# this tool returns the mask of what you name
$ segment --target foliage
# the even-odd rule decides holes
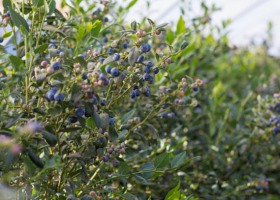
[[[5,10],[2,23],[5,32],[2,36],[3,40],[11,40],[16,50],[16,55],[10,55],[2,48],[0,72],[0,161],[1,181],[11,188],[17,190],[22,199],[191,199],[276,199],[279,195],[279,175],[276,171],[279,167],[279,95],[273,98],[272,94],[279,91],[278,70],[279,59],[269,56],[267,52],[269,40],[264,41],[264,45],[252,49],[233,47],[229,43],[226,32],[228,21],[223,22],[223,27],[212,26],[211,21],[211,14],[217,10],[216,6],[209,7],[202,2],[203,15],[187,20],[181,16],[174,30],[167,24],[157,24],[147,17],[140,22],[124,22],[124,16],[138,1],[131,0],[125,8],[109,1],[62,1],[61,6],[69,8],[69,16],[55,9],[55,0],[36,0],[17,3],[9,0],[4,0],[3,5]]]

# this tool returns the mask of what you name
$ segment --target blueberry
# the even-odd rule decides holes
[[[86,54],[80,54],[77,56],[85,59],[86,58]]]
[[[55,100],[54,99],[55,92],[51,90],[46,93],[46,97],[51,101]]]
[[[136,96],[140,96],[141,94],[140,90],[138,89],[136,89],[135,92]]]
[[[115,61],[118,61],[120,58],[120,54],[116,53],[115,53],[113,57],[114,62]]]
[[[78,119],[76,119],[78,118],[72,115],[70,117],[69,115],[68,121],[71,123],[76,123]]]
[[[154,68],[153,72],[155,73],[153,74],[158,74],[159,72],[159,68],[155,67],[157,68]]]
[[[0,38],[0,42],[1,44],[4,40],[1,36]]]
[[[149,84],[153,84],[154,82],[154,77],[152,76],[150,76],[150,79],[148,81]]]
[[[115,159],[114,161],[113,159],[113,165],[114,167],[118,166],[119,162],[119,161]]]
[[[100,58],[99,61],[101,63],[103,63],[105,59],[106,58]]]
[[[103,98],[100,102],[101,106],[105,106],[106,104],[106,100],[104,99]]]
[[[94,95],[92,96],[93,102],[93,104],[97,104],[98,102],[98,100],[96,96]]]
[[[141,55],[137,58],[137,62],[141,63],[142,62],[144,61],[145,57],[142,55]]]
[[[85,115],[85,109],[81,107],[77,108],[75,112],[76,116],[81,117]]]
[[[52,48],[56,48],[56,45],[52,43],[50,43],[48,47],[49,49]]]
[[[111,125],[111,126],[115,124],[115,119],[114,118],[110,118],[109,121],[109,125]]]
[[[147,61],[146,64],[146,66],[150,68],[154,66],[154,63],[151,61]]]
[[[107,43],[108,42],[108,38],[106,37],[104,37],[103,40],[104,43]]]
[[[108,78],[107,77],[104,73],[100,73],[102,74],[99,74],[99,78],[104,81]]]
[[[107,49],[107,53],[109,54],[113,54],[114,52],[114,48],[110,47]]]
[[[136,93],[134,89],[130,94],[130,96],[133,100],[136,96]]]
[[[152,47],[148,44],[143,44],[140,46],[140,50],[144,53],[149,52],[151,48]]]
[[[195,92],[199,91],[199,88],[196,86],[195,86],[191,89]]]
[[[85,80],[87,79],[87,73],[83,73],[82,75],[82,79]]]
[[[105,69],[106,72],[110,74],[111,72],[111,66],[109,65],[107,65]]]
[[[276,103],[274,107],[273,106],[273,111],[278,112],[276,113],[280,113],[280,103]]]
[[[276,136],[276,134],[280,133],[280,127],[276,126],[273,128],[273,132]]]
[[[61,63],[56,61],[57,62],[52,63],[52,66],[54,70],[59,70],[61,67]]]
[[[105,155],[104,157],[103,155],[103,160],[104,162],[108,162],[109,158],[109,155]]]
[[[112,76],[116,77],[120,75],[120,72],[118,68],[112,68],[111,71]]]
[[[57,87],[54,87],[50,90],[53,91],[55,94],[58,90],[58,88]]]
[[[169,114],[168,112],[168,117],[171,118],[172,118],[176,115],[175,114],[174,112],[170,112]]]
[[[133,90],[139,89],[139,86],[135,85],[133,88]]]
[[[149,81],[151,78],[150,74],[146,73],[143,75],[143,79],[146,81]]]
[[[126,49],[128,48],[128,44],[127,43],[123,43],[123,48]]]
[[[168,114],[166,112],[162,112],[161,115],[162,118],[168,118]]]
[[[150,96],[150,90],[148,86],[145,86],[145,90],[146,90],[144,94],[147,98],[148,97]]]
[[[64,95],[61,93],[56,93],[54,96],[54,100],[57,101],[63,101],[64,99]]]
[[[150,73],[151,71],[151,69],[149,67],[145,66],[144,65],[143,71],[146,73]]]
[[[108,83],[110,83],[108,79],[107,78],[104,80],[104,85],[106,86],[110,84]]]
[[[104,22],[108,22],[109,21],[108,17],[104,17],[103,20]]]

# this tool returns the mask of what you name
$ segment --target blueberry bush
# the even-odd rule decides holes
[[[4,0],[1,27],[4,32],[0,39],[1,46],[0,85],[0,172],[1,181],[0,194],[9,193],[12,199],[137,199],[181,199],[185,200],[208,199],[277,199],[280,193],[279,166],[279,134],[280,130],[279,113],[279,95],[275,94],[279,91],[278,71],[279,59],[269,56],[267,51],[270,43],[270,33],[262,45],[249,48],[233,47],[228,40],[226,29],[229,21],[224,22],[222,28],[211,24],[211,14],[218,9],[214,6],[208,6],[202,1],[203,15],[186,21],[182,15],[174,28],[169,24],[158,24],[146,17],[140,22],[124,20],[126,14],[138,1],[132,0],[124,7],[108,0],[92,1],[62,1],[60,7],[69,9],[66,13],[59,11],[54,0],[11,1]],[[13,46],[15,54],[8,54],[6,48],[9,44]]]
[[[160,178],[165,174],[174,172],[187,161],[186,151],[173,151],[177,148],[169,144],[169,134],[162,123],[171,123],[175,117],[174,110],[179,108],[186,111],[192,106],[191,100],[203,83],[200,79],[187,76],[174,80],[168,72],[168,67],[172,62],[173,57],[179,54],[187,45],[184,43],[178,47],[174,47],[163,41],[159,46],[155,45],[156,38],[162,38],[167,24],[156,24],[148,17],[144,23],[131,22],[130,25],[115,18],[113,9],[117,6],[107,1],[91,4],[86,10],[80,5],[82,1],[73,2],[68,18],[58,11],[53,0],[38,0],[23,2],[3,1],[4,11],[2,25],[3,29],[10,28],[10,31],[4,30],[4,40],[12,35],[17,55],[3,54],[1,69],[1,147],[1,174],[3,181],[11,187],[18,189],[19,198],[52,199],[113,199],[160,198],[164,195],[170,198],[180,195],[178,188],[168,194],[164,190],[169,186]],[[132,6],[133,2],[128,7],[119,9],[120,14]]]

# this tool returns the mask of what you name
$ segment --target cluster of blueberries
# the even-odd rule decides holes
[[[269,125],[273,125],[272,124],[274,125],[273,130],[274,135],[278,135],[276,134],[280,133],[280,118],[277,116],[275,116],[269,119]],[[275,113],[280,114],[280,103],[277,103],[273,106],[269,107],[270,110]]]
[[[46,95],[47,99],[51,101],[55,101],[60,102],[64,100],[64,94],[58,92],[58,88],[56,87],[54,87],[46,93]]]

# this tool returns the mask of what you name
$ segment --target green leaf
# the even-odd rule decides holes
[[[124,175],[129,173],[130,171],[130,166],[125,162],[121,162],[119,166],[119,174]]]
[[[128,10],[136,4],[138,0],[132,0],[126,7],[125,9]]]
[[[186,151],[182,152],[174,157],[171,163],[171,167],[174,168],[178,167],[185,163],[186,161],[186,152],[184,152]]]
[[[165,198],[165,200],[179,200],[180,198],[180,183],[178,183],[177,186],[169,191]]]
[[[78,56],[74,58],[76,61],[80,63],[82,67],[86,68],[87,67],[87,63],[86,63],[85,59],[79,56]]]
[[[136,21],[134,21],[131,23],[131,27],[135,32],[137,29],[137,25]]]
[[[51,0],[49,4],[49,13],[47,14],[51,14],[55,11],[56,7],[56,3],[55,0]]]
[[[132,47],[128,55],[128,63],[132,66],[133,66],[140,54],[140,51],[136,48],[138,47]]]
[[[127,121],[132,118],[135,114],[136,113],[136,109],[132,109],[132,110],[123,115],[122,119],[121,120],[121,124],[125,123]]]
[[[128,131],[129,130],[126,129],[122,130],[120,133],[119,131],[118,137],[119,139],[124,137],[128,132]]]
[[[47,143],[52,147],[54,147],[57,143],[57,137],[54,135],[46,131],[43,131],[42,134]]]
[[[44,52],[48,47],[48,44],[42,44],[41,46],[37,47],[34,51],[35,54]]]
[[[23,64],[24,64],[22,60],[18,57],[13,55],[10,55],[9,58],[13,68],[19,70],[20,68],[19,67]]]
[[[16,12],[11,8],[10,9],[11,18],[15,26],[17,26],[19,29],[21,26],[23,27],[27,30],[25,31],[29,31],[29,27],[27,22],[26,21],[20,14]]]
[[[94,129],[96,127],[93,117],[89,117],[88,119],[87,117],[86,124],[89,128]]]
[[[13,32],[11,31],[7,32],[5,32],[2,36],[2,38],[7,38],[11,36]]]
[[[11,1],[9,0],[3,0],[3,6],[6,11],[10,9],[9,8],[13,7],[12,6]]]
[[[100,20],[97,20],[93,23],[91,32],[92,36],[97,37],[99,34],[102,27],[102,24]]]
[[[186,41],[184,41],[181,46],[182,47],[180,47],[182,51],[184,49],[190,44]]]
[[[180,16],[180,18],[177,24],[177,28],[176,31],[177,35],[178,35],[185,32],[186,30],[185,24],[184,20],[182,16]]]
[[[65,33],[64,33],[54,26],[50,25],[47,25],[43,27],[43,31],[44,30],[52,32],[55,32],[56,34],[56,32],[60,34],[61,36],[65,37],[66,36]]]
[[[147,18],[147,19],[149,23],[152,27],[155,27],[155,25],[154,21],[150,20],[152,19]]]
[[[33,0],[33,6],[37,8],[40,7],[44,5],[44,0]]]
[[[164,153],[156,157],[154,162],[156,170],[158,168],[162,168],[166,167],[169,163],[169,155],[168,153]]]

